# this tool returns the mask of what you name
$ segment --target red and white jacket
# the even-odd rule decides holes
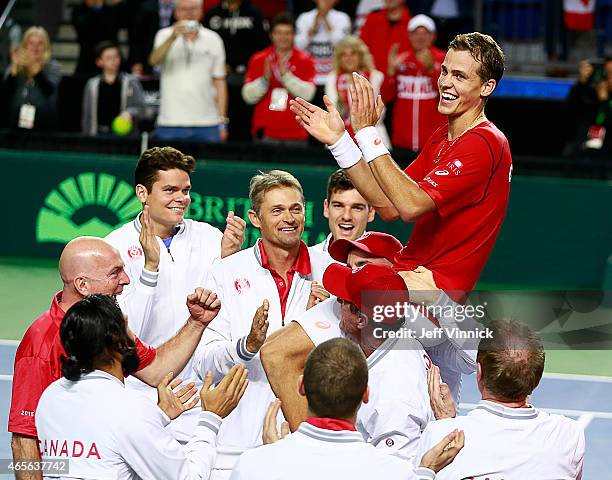
[[[433,56],[433,68],[430,72],[415,56],[414,51],[408,50],[409,54],[403,63],[398,66],[394,77],[386,77],[381,90],[382,97],[385,102],[394,101],[392,124],[392,143],[394,147],[400,147],[416,151],[421,149],[427,140],[436,129],[446,121],[445,117],[438,113],[437,109],[439,96],[437,82],[445,55],[444,51],[431,46],[431,52]]]

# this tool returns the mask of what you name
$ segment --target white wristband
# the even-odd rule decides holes
[[[389,154],[388,150],[381,139],[376,127],[370,126],[371,127],[366,127],[358,131],[355,135],[355,139],[357,140],[359,147],[363,153],[364,158],[368,164],[369,163],[381,155]]]
[[[358,163],[362,156],[362,153],[346,130],[339,140],[335,143],[327,147],[333,155],[339,167],[345,169],[349,168]]]

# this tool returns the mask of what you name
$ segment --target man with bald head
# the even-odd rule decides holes
[[[65,354],[59,337],[59,328],[66,311],[73,305],[88,295],[95,294],[118,295],[130,281],[124,270],[123,262],[118,251],[102,239],[93,237],[80,237],[68,243],[60,256],[59,268],[64,288],[53,299],[50,309],[41,315],[27,330],[16,352],[11,407],[9,418],[9,431],[13,433],[11,446],[14,461],[29,460],[40,460],[34,414],[40,397],[47,386],[61,377],[61,357]],[[174,337],[156,349],[134,337],[140,362],[139,369],[134,375],[142,381],[156,387],[167,373],[181,371],[193,353],[206,326],[203,313],[216,300],[216,294],[200,288],[186,298],[190,317]],[[43,478],[39,472],[19,472],[17,479],[38,479]],[[142,289],[141,295],[153,295]]]

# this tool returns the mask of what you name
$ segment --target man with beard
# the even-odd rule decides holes
[[[118,295],[129,282],[119,252],[103,240],[95,237],[80,237],[68,243],[60,255],[59,270],[64,285],[62,291],[56,294],[49,310],[36,319],[26,332],[16,352],[11,406],[8,429],[13,434],[11,444],[14,461],[36,460],[40,458],[35,420],[35,413],[40,397],[47,386],[62,376],[60,358],[66,354],[60,341],[59,328],[66,311],[77,302],[92,294]],[[190,317],[172,338],[156,349],[145,344],[135,337],[136,351],[140,360],[138,371],[134,372],[135,377],[152,386],[157,386],[168,372],[180,372],[194,353],[204,329],[211,319],[201,307],[206,301],[211,306],[217,297],[202,288],[187,297],[187,305]],[[41,479],[40,472],[23,471],[16,474],[19,480]]]
[[[215,437],[223,418],[232,412],[247,387],[246,371],[243,366],[235,366],[215,389],[211,390],[212,381],[209,375],[200,393],[201,407],[199,422],[188,444],[183,448],[164,426],[183,411],[181,392],[173,392],[169,374],[158,386],[159,402],[167,405],[163,410],[146,400],[138,393],[124,387],[125,376],[135,371],[139,362],[134,341],[129,334],[124,317],[114,297],[105,295],[93,295],[78,302],[69,309],[60,328],[60,337],[67,356],[62,359],[62,378],[50,385],[40,399],[36,420],[42,459],[54,465],[66,465],[70,476],[76,478],[163,478],[186,479],[207,478],[215,456]],[[216,311],[212,305],[208,312],[214,317]]]

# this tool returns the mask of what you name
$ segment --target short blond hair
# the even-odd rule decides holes
[[[304,196],[303,189],[299,181],[291,173],[281,170],[272,170],[268,172],[259,171],[250,181],[249,196],[252,208],[258,215],[259,213],[265,193],[272,189],[284,187],[293,188],[299,192],[303,203],[304,203]]]
[[[359,67],[361,71],[374,71],[374,65],[371,54],[367,46],[359,37],[351,35],[347,35],[335,46],[333,64],[334,70],[337,74],[341,73],[340,59],[345,50],[351,49],[357,52],[360,58]]]

